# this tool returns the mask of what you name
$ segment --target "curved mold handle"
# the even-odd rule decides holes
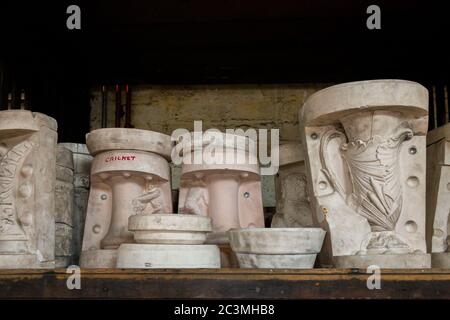
[[[330,183],[337,192],[346,200],[347,195],[343,186],[338,179],[336,174],[333,169],[329,156],[328,150],[329,144],[333,139],[342,139],[345,143],[347,139],[344,133],[335,129],[331,129],[323,134],[320,143],[320,159],[322,168],[321,170],[327,178]]]

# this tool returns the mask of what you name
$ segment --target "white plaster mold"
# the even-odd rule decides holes
[[[293,268],[304,269],[313,268],[316,257],[321,249],[325,235],[325,231],[319,228],[248,228],[250,229],[229,230],[230,244],[237,257],[239,264],[241,268]]]
[[[300,124],[309,184],[309,194],[312,207],[314,224],[323,228],[327,233],[320,260],[323,265],[333,264],[337,267],[350,267],[365,268],[370,264],[377,264],[381,267],[399,268],[430,267],[430,255],[426,254],[425,228],[426,135],[428,123],[428,91],[421,85],[410,81],[398,80],[375,80],[341,84],[321,90],[309,97],[300,111]]]
[[[307,181],[303,150],[301,144],[297,142],[293,142],[280,145],[279,152],[279,169],[275,179],[276,183],[276,214],[272,217],[271,228],[302,227],[309,227],[313,226],[312,214],[309,201]]]
[[[55,120],[43,114],[22,110],[0,111],[0,268],[54,268],[55,264],[55,192],[57,125]]]
[[[429,251],[432,255],[432,266],[438,268],[450,268],[449,236],[450,228],[449,220],[450,214],[450,123],[429,132],[427,138],[427,196],[426,200],[427,208],[427,241]]]

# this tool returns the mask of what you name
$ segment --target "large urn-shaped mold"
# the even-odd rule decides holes
[[[170,182],[170,169],[168,163],[171,151],[171,140],[170,136],[146,130],[115,128],[94,130],[86,136],[87,147],[94,157],[91,168],[91,187],[88,204],[81,259],[81,266],[86,267],[100,268],[107,267],[116,267],[117,249],[122,243],[133,243],[133,235],[128,229],[128,218],[134,214],[147,214],[172,212],[172,206]],[[99,259],[97,255],[103,257]]]
[[[0,111],[0,258],[0,268],[53,268],[55,264],[55,200],[57,124],[55,120],[43,114],[20,110]]]
[[[443,268],[450,268],[449,236],[450,232],[450,160],[450,123],[429,132],[427,136],[427,228],[427,239],[428,249],[432,256],[432,267]]]
[[[309,181],[309,191],[315,224],[328,231],[321,259],[321,264],[342,267],[366,267],[372,263],[382,267],[399,268],[430,267],[430,257],[426,254],[425,235],[425,179],[426,135],[428,123],[428,91],[421,85],[413,82],[400,80],[376,80],[342,84],[324,89],[309,97],[300,111],[300,123]]]
[[[182,152],[183,162],[179,198],[179,212],[207,216],[212,219],[212,233],[208,235],[207,242],[221,245],[222,267],[237,266],[229,248],[229,243],[227,231],[235,228],[264,227],[264,217],[262,199],[261,183],[259,167],[255,146],[255,142],[247,137],[233,134],[216,133],[215,138],[209,138],[201,133],[192,133],[190,147]],[[211,153],[218,157],[213,161],[210,157]],[[226,159],[235,159],[235,161],[226,161]],[[195,161],[201,158],[201,163]]]
[[[250,228],[252,229],[231,230],[229,233],[231,247],[236,254],[241,268],[313,268],[316,257],[321,249],[325,235],[325,231],[319,228]]]
[[[272,217],[271,227],[276,228],[309,227],[313,226],[312,213],[310,207],[307,185],[307,181],[303,150],[301,144],[296,142],[281,144],[279,150],[279,169],[275,179],[276,195],[276,214]]]

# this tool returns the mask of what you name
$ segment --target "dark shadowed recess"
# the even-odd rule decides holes
[[[221,0],[200,0],[56,1],[16,1],[0,1],[0,106],[16,108],[20,106],[45,113],[56,118],[59,124],[60,141],[84,141],[84,135],[89,129],[89,86],[96,85],[134,84],[142,83],[176,85],[193,84],[285,83],[309,83],[313,82],[334,83],[366,79],[387,78],[399,78],[419,81],[430,90],[431,113],[430,128],[448,121],[448,114],[445,110],[445,91],[449,82],[449,54],[448,50],[450,13],[445,6],[445,1],[400,0],[396,1],[252,0],[241,1]],[[81,8],[82,30],[68,30],[66,26],[66,7],[71,4],[78,4]],[[366,25],[366,7],[375,3],[381,7],[381,30],[367,30]]]

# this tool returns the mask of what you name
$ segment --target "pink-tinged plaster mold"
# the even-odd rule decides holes
[[[247,137],[231,134],[226,135],[222,133],[210,139],[200,134],[200,139],[191,133],[192,140],[190,147],[183,150],[182,155],[183,159],[179,198],[179,213],[194,214],[211,217],[212,221],[212,233],[208,235],[207,242],[220,245],[222,257],[222,267],[237,267],[236,260],[229,248],[229,243],[227,232],[232,229],[241,228],[264,228],[264,218],[261,185],[256,149],[252,149],[252,143],[256,143]],[[211,153],[214,148],[213,156],[217,160],[212,162]],[[194,160],[202,158],[202,162],[198,163]],[[229,161],[225,159],[235,159],[235,161]]]
[[[91,268],[112,268],[116,267],[117,250],[122,243],[134,243],[133,235],[128,228],[128,218],[135,214],[148,214],[173,212],[172,207],[169,160],[172,146],[170,136],[146,130],[116,128],[95,130],[88,134],[86,138],[87,147],[94,158],[91,167],[91,188],[89,197],[80,263],[82,267]]]

